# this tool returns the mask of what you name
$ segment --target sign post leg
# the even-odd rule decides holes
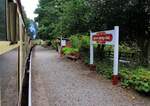
[[[114,62],[113,71],[112,84],[114,85],[118,84],[118,64],[119,56],[118,58],[119,54],[119,26],[115,26],[114,30],[115,32],[114,31],[115,36],[114,34],[115,39],[114,50]]]
[[[93,39],[92,40],[93,35],[91,31],[90,34],[90,70],[92,71],[96,71],[96,66],[94,64],[94,52]]]
[[[90,30],[90,65],[94,65],[93,64],[94,53],[92,52],[94,52],[93,45],[92,36],[92,32]]]
[[[60,39],[59,51],[60,57],[63,57],[62,50],[62,35]]]

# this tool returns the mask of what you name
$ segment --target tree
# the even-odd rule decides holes
[[[92,14],[91,21],[94,25],[91,26],[91,29],[96,30],[112,29],[114,27],[112,26],[119,25],[120,27],[120,39],[122,42],[126,42],[130,44],[134,42],[136,42],[142,52],[141,53],[141,64],[143,65],[147,65],[148,63],[148,52],[150,37],[150,28],[149,30],[150,22],[150,13],[149,15],[150,8],[149,10],[150,5],[150,1],[148,0],[120,0],[122,1],[116,0],[89,0],[89,4],[90,4],[92,9],[94,13]],[[100,24],[95,24],[98,23]]]
[[[36,9],[35,13],[39,14],[39,15],[36,19],[39,23],[39,28],[45,30],[44,32],[48,33],[47,34],[47,36],[51,37],[51,38],[62,35],[69,35],[73,34],[86,32],[88,29],[88,14],[89,9],[85,1],[86,0],[49,0],[51,1],[45,0],[40,0],[40,4],[38,8]],[[42,35],[40,36],[44,36],[46,35]],[[39,31],[41,31],[40,29]],[[43,28],[44,27],[46,28]]]
[[[125,42],[132,45],[133,43],[137,44],[141,51],[141,64],[143,65],[147,65],[148,63],[148,54],[150,43],[149,45],[150,37],[150,1],[148,0],[40,0],[40,2],[39,6],[35,12],[40,15],[36,18],[36,19],[39,24],[39,35],[43,38],[48,39],[52,39],[56,37],[61,35],[65,36],[69,36],[73,34],[80,33],[86,33],[90,31],[88,30],[97,31],[111,29],[116,25],[120,26],[120,40],[121,42]]]

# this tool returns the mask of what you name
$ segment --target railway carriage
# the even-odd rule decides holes
[[[16,77],[18,89],[17,88],[18,94],[18,106],[21,104],[22,91],[23,85],[23,81],[25,77],[26,63],[27,65],[28,59],[32,45],[32,43],[30,37],[28,36],[27,29],[25,23],[24,17],[23,16],[23,12],[20,0],[0,0],[0,55],[4,54],[7,52],[12,50],[16,48],[18,53],[18,67],[16,67],[17,71],[17,76],[19,77]]]

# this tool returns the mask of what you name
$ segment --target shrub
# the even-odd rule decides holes
[[[119,52],[132,53],[136,53],[134,52],[140,51],[138,47],[135,47],[137,46],[133,44],[132,46],[130,45],[129,47],[129,45],[125,43],[121,43],[119,46]],[[105,46],[104,50],[107,51],[114,51],[114,49],[112,45],[105,45]]]
[[[73,48],[77,48],[80,49],[81,45],[81,40],[79,35],[73,35],[69,38],[71,42]]]
[[[104,62],[103,61],[101,62],[96,63],[96,69],[97,73],[98,73],[104,76],[109,79],[113,78],[112,77],[112,71],[113,73],[112,68],[112,63],[108,62],[110,63]]]
[[[81,45],[82,48],[89,48],[90,46],[90,37],[88,36],[82,36],[82,40]]]
[[[121,84],[125,87],[130,87],[138,91],[138,92],[145,93],[150,93],[150,73],[149,69],[143,68],[144,67],[132,68],[126,68],[121,66],[120,69],[120,73],[119,71],[121,78]],[[103,61],[101,62],[96,63],[96,67],[97,73],[98,73],[104,76],[109,79],[111,79],[113,72],[112,63],[108,61],[104,62]]]
[[[88,48],[89,50],[90,44],[90,36],[86,35],[73,35],[69,38],[72,44],[72,47],[75,48],[81,49],[82,48]],[[94,48],[96,48],[98,44],[94,44]]]
[[[79,50],[75,48],[64,47],[62,50],[62,51],[65,55],[73,53],[79,52]]]
[[[121,70],[120,74],[122,78],[122,85],[124,85],[126,87],[131,87],[140,92],[149,93],[150,93],[150,71],[147,71],[149,70],[141,67],[138,68],[130,70],[128,69],[125,69]]]

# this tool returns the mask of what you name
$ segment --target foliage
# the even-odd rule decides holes
[[[128,45],[130,44],[124,43],[120,43],[119,46],[119,52],[132,53],[136,53],[137,51],[141,51],[140,50],[137,46],[136,44]],[[114,51],[114,49],[112,45],[105,45],[105,46],[104,50],[107,51]]]
[[[65,36],[69,37],[72,35],[79,33],[85,33],[89,32],[89,30],[95,31],[99,31],[109,29],[113,29],[113,27],[117,25],[120,26],[120,41],[126,43],[130,45],[135,44],[139,47],[142,52],[140,58],[142,64],[147,64],[148,62],[148,50],[150,38],[150,31],[149,26],[150,26],[149,22],[150,20],[149,18],[150,8],[149,0],[120,0],[122,1],[116,0],[40,0],[39,6],[38,7],[35,12],[35,13],[39,14],[36,20],[39,24],[39,33],[38,31],[39,36],[43,39],[48,39],[52,40],[58,36]],[[131,51],[130,48],[123,49],[125,48],[123,47],[119,48],[124,51],[124,50]],[[140,21],[143,20],[142,22]]]
[[[39,23],[39,27],[40,29],[42,28],[43,30],[39,30],[39,34],[41,37],[44,36],[44,38],[48,38],[45,36],[49,36],[50,38],[50,39],[54,37],[62,35],[65,36],[74,34],[79,33],[86,32],[88,29],[88,25],[87,23],[88,19],[89,9],[85,0],[40,0],[39,6],[36,10],[35,13],[39,14],[39,15],[36,19]],[[44,35],[43,33],[44,31]]]
[[[150,69],[145,68],[141,67],[135,68],[127,68],[120,66],[120,73],[119,71],[121,78],[121,84],[125,87],[130,87],[138,91],[138,92],[145,93],[150,93],[150,71],[149,71]],[[96,69],[98,73],[104,76],[109,79],[111,79],[112,75],[112,63],[109,61],[107,61],[103,62],[105,61],[101,62],[103,61],[99,62],[96,65]]]
[[[77,49],[85,48],[89,48],[90,46],[90,37],[89,36],[85,34],[86,35],[81,34],[83,35],[79,34],[75,34],[77,35],[72,35],[70,38],[72,45],[74,48],[79,48]],[[95,45],[94,47],[96,47]]]
[[[81,47],[81,40],[80,35],[74,35],[69,38],[71,42],[73,48],[77,48],[80,49]]]
[[[147,71],[149,70],[141,67],[137,68],[132,70],[126,69],[121,70],[120,75],[121,73],[122,79],[122,85],[126,86],[126,87],[130,86],[136,90],[140,92],[150,93],[150,76],[149,78],[150,74],[150,71]]]
[[[101,61],[101,62],[96,63],[96,69],[97,73],[98,73],[105,76],[106,78],[111,79],[112,75],[112,63],[108,62]]]
[[[64,47],[62,50],[62,52],[66,55],[79,52],[79,50],[75,48]]]
[[[37,13],[38,15],[39,16],[34,19],[38,22],[39,26],[38,24],[39,29],[38,33],[39,37],[45,40],[46,39],[50,39],[50,40],[54,38],[56,38],[52,35],[52,31],[55,27],[55,24],[58,20],[59,9],[57,8],[56,7],[57,3],[56,5],[57,1],[55,0],[41,0],[39,1],[39,5],[38,7],[35,11],[36,15]],[[63,0],[59,0],[61,1]],[[50,36],[51,34],[51,38]]]
[[[88,0],[92,8],[93,13],[95,13],[96,14],[92,14],[91,21],[93,25],[91,27],[92,30],[98,30],[111,29],[116,25],[120,26],[120,41],[126,42],[129,44],[136,43],[142,52],[141,55],[142,58],[140,58],[142,64],[147,64],[148,62],[148,42],[150,39],[150,30],[148,27],[150,26],[149,22],[150,20],[149,16],[150,10],[150,5],[148,0],[143,0],[145,1],[139,0],[120,0],[122,1],[114,0],[101,0],[103,1],[95,0]],[[142,23],[141,20],[144,20]]]
[[[80,49],[83,48],[88,48],[89,50],[90,44],[90,36],[86,35],[87,34],[83,35],[84,34],[80,35],[82,34],[78,34],[70,36],[70,38],[69,38],[71,41],[73,47],[76,48]],[[99,44],[94,44],[94,48],[97,48],[97,45]]]
[[[58,47],[58,41],[55,39],[54,38],[51,42],[52,47],[55,49],[59,48]]]
[[[60,22],[62,26],[60,26],[62,29],[63,34],[67,35],[71,35],[73,34],[86,32],[88,29],[88,23],[87,25],[88,19],[89,9],[87,5],[86,6],[86,1],[84,0],[71,0],[67,2],[66,3],[63,7],[62,9],[63,13],[62,13],[60,18],[61,18]]]
[[[81,40],[82,40],[81,46],[83,47],[81,48],[89,48],[90,46],[90,37],[88,36],[83,36]]]

